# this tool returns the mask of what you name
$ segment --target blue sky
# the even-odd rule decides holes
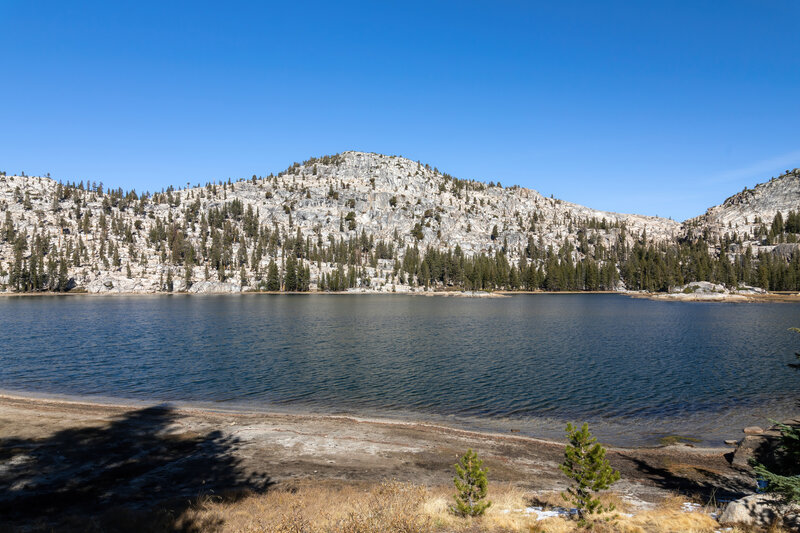
[[[800,43],[796,33],[800,4],[794,1],[704,2],[417,2],[314,3],[42,2],[0,1],[0,119],[0,170],[51,175],[59,180],[93,180],[139,190],[276,172],[308,157],[354,149],[401,155],[426,162],[459,177],[521,185],[596,208],[683,218],[694,216],[733,193],[800,165]]]

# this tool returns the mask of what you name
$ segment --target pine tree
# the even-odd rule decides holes
[[[271,260],[269,264],[268,269],[266,287],[267,291],[275,292],[280,290],[280,283],[278,269],[276,264],[274,260]]]
[[[457,492],[454,496],[455,504],[452,508],[453,512],[462,516],[481,516],[490,505],[490,501],[485,500],[488,492],[488,468],[482,468],[483,462],[471,448],[458,460],[460,461],[455,465],[456,473],[454,481]]]
[[[302,260],[298,263],[297,272],[297,291],[309,291],[309,281],[310,273],[307,267],[303,266]]]
[[[293,255],[290,254],[287,259],[286,262],[284,280],[284,286],[286,291],[297,291],[297,274],[296,261]]]
[[[64,256],[62,255],[59,262],[59,269],[57,290],[63,292],[68,290],[69,281],[68,274],[68,267],[67,262]]]
[[[13,220],[12,220],[10,211],[6,211],[5,220],[5,224],[3,230],[3,237],[5,241],[9,242],[13,242],[15,237],[15,230]]]
[[[583,526],[586,522],[586,515],[599,512],[610,511],[614,509],[613,505],[604,507],[596,496],[597,492],[607,489],[620,478],[619,472],[612,469],[605,458],[606,450],[591,434],[586,422],[578,429],[570,423],[565,430],[569,442],[565,450],[565,461],[560,467],[563,473],[572,480],[572,484],[562,496],[565,500],[577,507],[579,520]]]

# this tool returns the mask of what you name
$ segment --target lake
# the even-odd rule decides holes
[[[655,444],[664,435],[690,436],[710,445],[741,436],[741,428],[796,413],[800,374],[786,367],[800,348],[800,336],[787,328],[800,325],[799,304],[661,302],[602,294],[539,294],[496,299],[389,295],[72,296],[0,297],[0,389],[21,394],[178,403],[225,409],[333,413],[429,421],[463,428],[520,433],[546,438],[561,438],[565,421],[589,421],[605,443],[621,445]]]

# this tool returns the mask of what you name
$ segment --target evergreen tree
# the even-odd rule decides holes
[[[561,471],[573,481],[562,497],[577,508],[579,521],[582,525],[586,525],[586,515],[599,512],[610,511],[614,509],[613,505],[604,507],[596,496],[597,492],[607,489],[620,478],[619,472],[613,470],[605,458],[606,450],[591,434],[587,423],[583,424],[580,429],[569,423],[566,429],[568,441],[565,451],[565,461],[560,467]]]
[[[15,237],[15,230],[13,220],[12,220],[10,211],[6,211],[5,218],[5,223],[2,234],[5,241],[9,242],[13,242]]]
[[[286,261],[285,271],[284,278],[284,289],[287,291],[297,291],[298,289],[297,281],[298,281],[296,261],[293,255],[289,255]]]
[[[455,465],[456,473],[454,481],[457,492],[454,496],[455,504],[452,508],[453,512],[462,516],[481,516],[490,505],[490,501],[485,500],[488,492],[488,468],[482,468],[483,462],[471,448],[458,460],[460,461]]]
[[[68,267],[66,259],[62,256],[59,261],[59,271],[58,276],[57,291],[64,292],[68,290],[69,281],[68,272]]]
[[[280,290],[280,285],[279,274],[277,266],[274,260],[271,260],[268,267],[266,287],[267,291],[275,292]]]
[[[310,282],[309,280],[310,274],[309,270],[303,265],[301,260],[297,268],[297,291],[308,291]]]

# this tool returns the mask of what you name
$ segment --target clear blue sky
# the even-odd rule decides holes
[[[64,180],[93,180],[139,190],[276,172],[307,157],[354,149],[401,155],[426,162],[456,176],[523,185],[568,200],[603,209],[684,218],[697,215],[729,195],[800,164],[800,3],[795,1],[585,2],[391,2],[340,3],[134,2],[42,2],[0,1],[0,170],[45,174]]]

